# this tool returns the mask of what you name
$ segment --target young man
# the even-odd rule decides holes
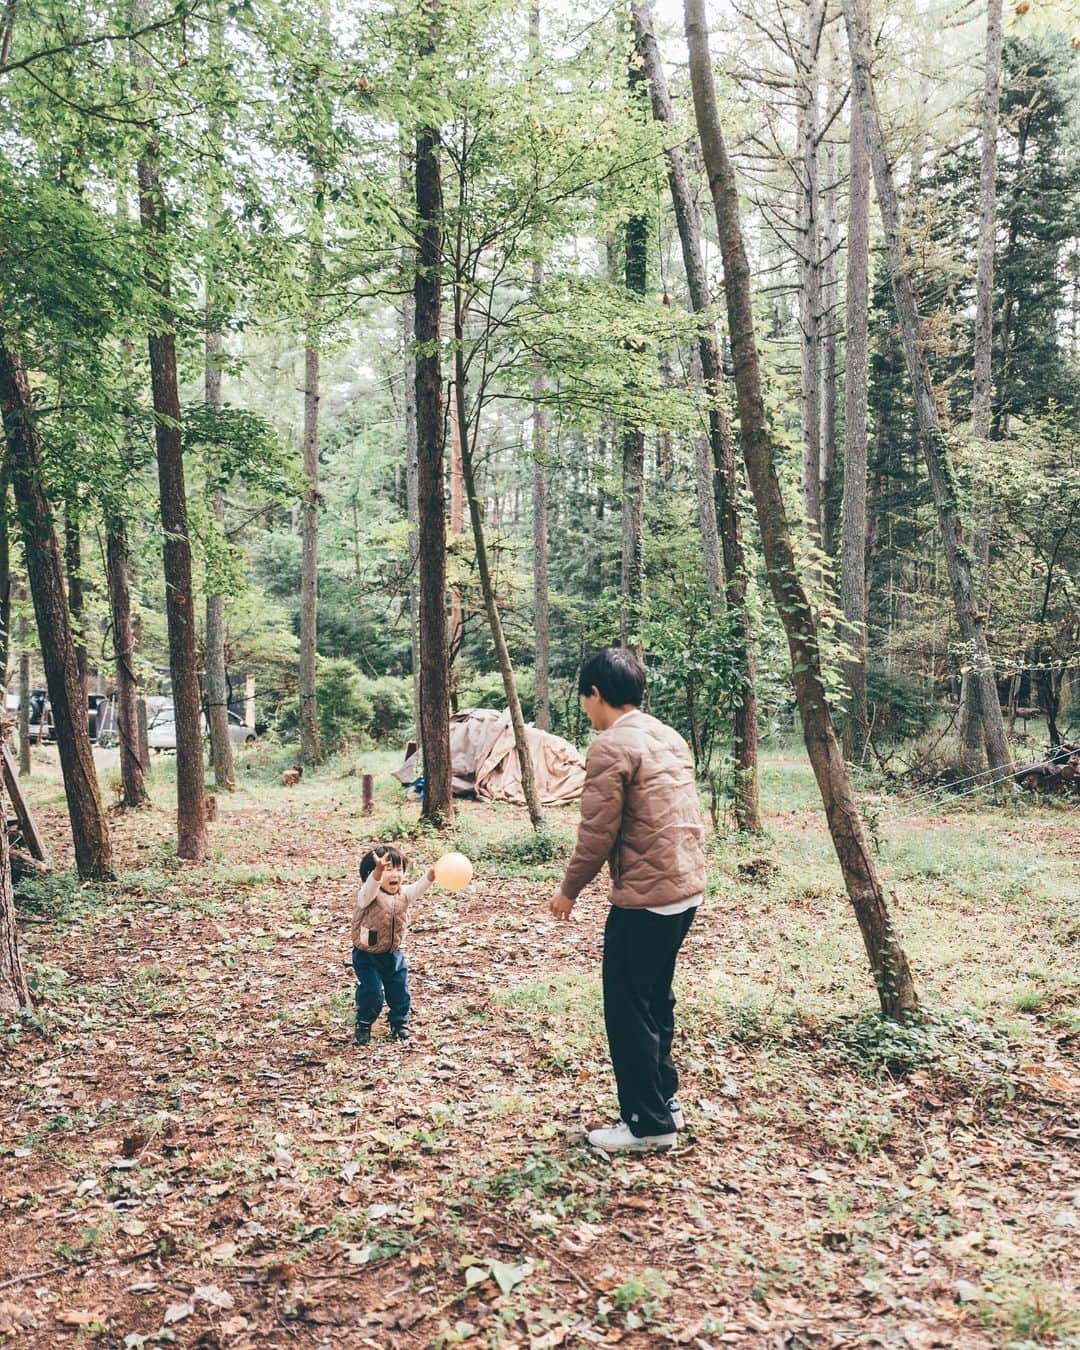
[[[582,667],[578,685],[582,705],[598,735],[588,750],[577,845],[560,888],[548,903],[555,918],[567,921],[578,895],[608,861],[611,884],[611,906],[605,927],[603,973],[605,1023],[622,1117],[613,1128],[591,1131],[589,1141],[603,1150],[642,1152],[674,1146],[683,1117],[675,1096],[679,1079],[671,1059],[675,1001],[671,986],[677,955],[705,891],[704,830],[689,746],[674,730],[640,709],[645,687],[645,670],[630,649],[609,646],[592,654]]]

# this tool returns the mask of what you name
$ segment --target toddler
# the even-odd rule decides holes
[[[381,1012],[385,994],[392,1039],[402,1041],[409,1040],[408,1022],[411,1006],[407,967],[402,946],[412,903],[425,893],[435,878],[430,868],[414,883],[405,885],[406,859],[400,851],[386,845],[378,845],[362,857],[359,868],[361,883],[352,917],[353,967],[356,978],[355,1043],[360,1046],[370,1043],[372,1025]]]

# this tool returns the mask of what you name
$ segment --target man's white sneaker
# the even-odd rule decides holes
[[[681,1106],[677,1098],[673,1096],[666,1104],[671,1115],[676,1131],[681,1131],[684,1127],[684,1118]]]
[[[676,1145],[678,1137],[676,1132],[646,1136],[635,1136],[621,1119],[611,1128],[590,1131],[588,1135],[589,1143],[607,1153],[618,1152],[649,1152],[669,1149]]]

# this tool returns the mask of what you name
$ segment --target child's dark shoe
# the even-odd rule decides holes
[[[354,1043],[358,1046],[364,1046],[369,1044],[371,1039],[371,1027],[369,1023],[358,1020],[355,1022]]]
[[[407,1026],[399,1026],[391,1029],[390,1035],[390,1039],[397,1041],[409,1041],[411,1037]]]

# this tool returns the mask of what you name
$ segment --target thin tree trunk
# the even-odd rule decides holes
[[[210,747],[216,787],[229,791],[235,788],[235,773],[229,729],[226,654],[225,595],[208,593],[206,601],[206,678]],[[206,405],[216,411],[222,407],[222,373],[220,361],[223,346],[217,313],[217,265],[211,253],[206,275],[204,388]],[[207,170],[211,176],[208,209],[208,222],[212,236],[220,218],[222,197],[221,176],[223,153],[221,143],[221,114],[212,109],[209,130],[212,158]],[[209,11],[209,58],[215,77],[222,60],[222,20],[217,0],[212,0]],[[225,508],[224,490],[218,485],[212,495],[213,514],[220,529],[224,530]]]
[[[417,430],[416,403],[416,362],[413,346],[415,339],[414,302],[412,294],[407,291],[402,298],[402,356],[404,376],[404,410],[406,453],[406,509],[410,527],[408,540],[409,558],[409,579],[408,594],[414,725],[414,735],[419,746],[421,735],[420,686],[419,591],[417,579],[419,563]],[[404,148],[400,156],[401,184],[404,195],[412,191],[410,156]],[[406,249],[405,267],[411,269],[413,263],[412,250]]]
[[[988,0],[982,119],[982,143],[980,177],[980,213],[976,275],[976,304],[973,373],[972,430],[975,437],[987,443],[991,433],[992,345],[993,330],[993,293],[995,262],[997,147],[1002,51],[1002,0]],[[982,706],[979,687],[968,672],[964,672],[961,699],[960,736],[966,771],[976,772],[982,765]],[[985,592],[988,583],[991,518],[991,505],[988,496],[978,512],[983,519],[974,532],[973,547],[981,586]]]
[[[940,423],[908,260],[901,235],[899,204],[891,168],[886,158],[881,125],[872,80],[868,23],[864,0],[842,0],[852,57],[853,96],[859,103],[888,251],[893,293],[909,377],[911,383],[922,450],[936,510],[959,630],[970,654],[971,663],[979,681],[985,742],[992,768],[1010,768],[1012,760],[987,644],[983,617],[978,611],[968,555],[963,545],[955,483]]]
[[[702,250],[700,217],[689,185],[680,148],[671,145],[666,152],[668,181],[678,227],[692,311],[699,316],[698,343],[692,361],[692,374],[698,373],[707,397],[709,435],[713,472],[710,476],[719,498],[719,515],[727,600],[733,616],[734,663],[740,678],[740,695],[734,718],[735,814],[739,830],[756,831],[761,829],[758,781],[758,739],[755,658],[752,625],[747,606],[748,578],[738,510],[738,479],[731,431],[725,404],[724,377],[713,317],[713,304]],[[633,0],[631,8],[637,46],[650,85],[654,120],[670,127],[675,119],[649,5]],[[717,515],[707,520],[708,510],[702,506],[702,531],[711,530],[715,549]]]
[[[640,627],[643,614],[645,582],[644,538],[645,431],[629,424],[622,432],[622,511],[621,602],[620,625],[622,643],[641,651]],[[630,295],[644,297],[647,289],[649,217],[644,214],[635,214],[627,220],[624,233],[625,254],[624,267],[624,284]],[[636,110],[646,94],[644,73],[635,60],[628,66],[630,106]]]
[[[917,1009],[917,997],[909,965],[893,923],[866,841],[844,762],[831,722],[822,675],[815,619],[797,570],[766,419],[752,309],[750,274],[739,218],[737,191],[717,112],[703,0],[686,0],[685,16],[695,114],[715,208],[722,255],[740,421],[740,438],[758,518],[770,584],[786,632],[792,661],[792,676],[807,748],[825,808],[826,820],[859,925],[884,1014],[898,1018]]]
[[[543,365],[538,359],[534,367],[532,393],[533,521],[533,583],[535,648],[535,725],[543,730],[550,730],[551,722],[549,684],[550,652],[550,629],[548,579],[548,516],[547,439],[550,427],[544,400],[545,385]],[[533,291],[539,290],[543,275],[541,262],[537,259],[533,265]]]
[[[845,432],[841,566],[841,601],[853,657],[844,667],[851,701],[843,728],[845,754],[849,760],[861,760],[868,745],[866,597],[868,324],[870,167],[862,124],[857,105],[853,102],[850,113],[849,199],[847,251],[846,314]]]
[[[31,654],[26,645],[28,624],[24,613],[19,620],[19,642],[20,646],[19,667],[19,700],[18,723],[19,759],[19,776],[23,777],[31,775],[30,720],[31,677]],[[25,604],[26,597],[24,588],[20,588],[20,600]]]
[[[55,533],[52,509],[45,492],[42,458],[29,383],[22,360],[0,343],[0,398],[8,447],[8,461],[20,525],[63,776],[79,875],[86,880],[112,880],[111,847],[89,739],[86,694],[80,681],[64,587],[60,551]]]
[[[65,512],[64,529],[64,552],[67,583],[68,607],[71,622],[79,680],[85,701],[87,688],[88,664],[85,637],[85,604],[81,557],[81,532],[78,519],[70,505]]]
[[[828,554],[836,553],[837,505],[833,482],[836,468],[838,287],[837,280],[837,258],[839,246],[839,178],[837,143],[828,132],[824,144],[824,181],[821,187],[822,216],[821,247],[821,401],[820,490],[822,518],[822,546]],[[835,73],[835,54],[830,40],[828,48],[828,109],[840,99],[839,83]]]
[[[177,856],[199,862],[208,854],[204,781],[201,700],[197,672],[195,618],[175,338],[172,330],[151,333],[148,341],[163,540],[163,561],[171,679],[176,731],[177,818]],[[145,139],[138,161],[139,216],[149,244],[148,284],[169,310],[171,290],[167,263],[163,256],[163,237],[167,229],[164,195],[160,178],[159,139],[151,124],[144,124]],[[145,95],[151,91],[146,53],[132,49],[138,86]]]
[[[301,517],[302,559],[300,609],[299,693],[300,700],[300,758],[305,765],[313,766],[321,763],[321,753],[317,698],[317,674],[318,557],[320,354],[319,344],[320,292],[323,260],[323,174],[317,165],[313,171],[313,198],[315,203],[308,262],[309,300],[305,346],[304,418],[303,433],[303,471],[305,487]],[[313,153],[317,156],[321,149],[314,146]]]
[[[0,1013],[10,1014],[32,1005],[19,951],[18,933],[11,874],[10,846],[5,822],[7,818],[7,804],[0,781],[0,872]]]
[[[476,552],[479,580],[507,701],[521,776],[523,794],[534,830],[540,830],[544,823],[526,729],[511,659],[498,609],[487,551],[480,500],[477,492],[465,398],[464,337],[464,315],[461,311],[460,288],[455,288],[454,322],[455,352],[454,396],[456,400],[464,491],[467,498]]]
[[[5,462],[0,469],[0,683],[6,690],[12,650],[11,615],[12,611],[12,590],[10,564],[9,501],[9,473]]]
[[[440,133],[436,127],[424,127],[417,132],[415,163],[418,251],[415,285],[416,393],[418,480],[421,670],[421,738],[424,754],[424,817],[442,826],[453,818],[452,769],[449,740],[450,666],[446,605],[446,527],[444,497],[444,442],[440,339],[443,204],[440,176]],[[428,52],[434,50],[434,31],[420,46]],[[430,3],[426,12],[431,18],[435,7]]]
[[[134,666],[135,643],[131,619],[129,578],[130,564],[125,527],[122,519],[109,519],[107,528],[106,561],[117,684],[116,715],[124,806],[132,810],[148,801],[144,768],[140,751],[137,707],[139,686]]]
[[[801,413],[803,436],[802,482],[804,512],[819,544],[823,536],[823,523],[821,489],[821,342],[820,338],[821,280],[820,199],[818,157],[818,61],[824,14],[823,0],[803,0],[803,25],[797,76],[797,173],[799,200],[798,257],[800,278],[799,303],[801,366]]]

